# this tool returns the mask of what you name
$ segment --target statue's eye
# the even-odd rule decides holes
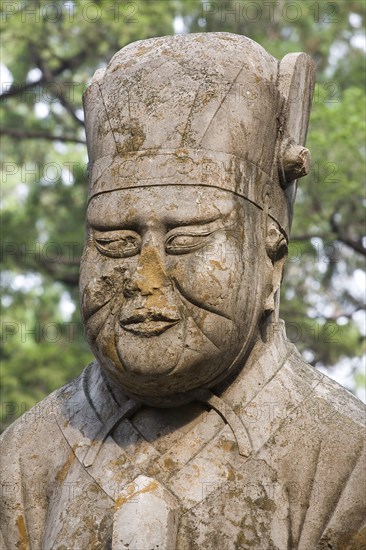
[[[174,234],[168,237],[166,241],[165,248],[167,253],[172,255],[185,254],[195,251],[202,247],[207,241],[210,237],[212,233],[207,234],[183,233]]]
[[[141,238],[136,232],[127,230],[115,230],[117,231],[99,232],[94,232],[94,238],[96,247],[101,254],[114,258],[124,258],[133,256],[139,253],[141,246]]]

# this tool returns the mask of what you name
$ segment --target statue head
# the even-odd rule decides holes
[[[86,244],[81,267],[81,307],[88,341],[103,370],[127,394],[148,403],[165,406],[179,404],[189,399],[189,391],[199,388],[212,388],[243,366],[263,326],[274,313],[285,259],[298,177],[305,175],[309,167],[308,151],[304,147],[314,77],[313,64],[306,54],[291,54],[279,62],[249,38],[225,33],[208,33],[150,39],[129,45],[115,54],[105,71],[98,71],[84,97],[90,173]]]

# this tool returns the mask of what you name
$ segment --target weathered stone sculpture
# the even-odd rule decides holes
[[[362,404],[345,390],[306,364],[285,336],[283,323],[278,320],[278,294],[287,248],[297,180],[309,170],[309,157],[304,145],[314,81],[313,62],[304,54],[289,54],[280,63],[249,39],[224,32],[151,39],[131,44],[116,54],[105,71],[98,71],[84,97],[90,169],[87,238],[81,268],[81,307],[87,337],[96,358],[76,381],[59,390],[21,418],[3,436],[3,539],[5,548],[38,549],[188,550],[201,549],[364,549],[365,469]]]

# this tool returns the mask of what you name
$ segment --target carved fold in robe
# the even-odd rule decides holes
[[[151,478],[178,503],[175,547],[179,550],[218,549],[227,550],[266,549],[365,549],[365,459],[364,406],[347,391],[305,363],[294,346],[287,342],[282,323],[274,324],[271,339],[256,344],[244,368],[231,385],[219,396],[222,412],[208,406],[197,407],[194,421],[179,427],[179,437],[174,437],[173,410],[166,410],[165,432],[171,421],[172,438],[163,449],[147,436],[143,406],[105,430],[109,420],[126,406],[107,384],[96,361],[87,367],[80,377],[51,395],[20,418],[2,435],[2,506],[3,548],[10,550],[52,550],[117,549],[116,540],[122,495],[136,493],[132,503],[139,510],[136,479]],[[250,442],[249,457],[239,454],[236,427],[244,426]],[[151,519],[140,517],[142,533],[144,526]],[[132,546],[129,550],[150,550]]]

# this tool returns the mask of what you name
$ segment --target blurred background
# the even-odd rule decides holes
[[[332,2],[248,0],[214,1],[197,0],[67,1],[3,1],[1,9],[2,44],[1,73],[2,270],[1,373],[2,396],[1,423],[2,428],[53,390],[77,376],[92,358],[83,335],[78,306],[78,267],[83,244],[87,178],[87,160],[82,105],[82,94],[96,69],[105,67],[113,54],[131,41],[177,33],[224,31],[245,35],[258,42],[279,60],[288,52],[306,51],[316,62],[318,71],[307,143],[312,153],[312,170],[299,184],[289,258],[282,292],[281,317],[286,320],[289,339],[297,345],[306,360],[365,400],[365,257],[366,253],[364,180],[365,174],[365,0]]]

